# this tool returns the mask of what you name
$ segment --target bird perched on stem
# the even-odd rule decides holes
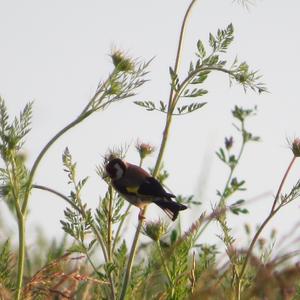
[[[158,180],[157,180],[142,168],[136,165],[124,161],[116,157],[108,162],[105,168],[108,175],[111,179],[111,183],[116,191],[132,204],[140,208],[139,219],[143,219],[143,211],[146,206],[151,203],[154,203],[164,210],[165,212],[173,221],[177,218],[179,211],[187,209],[185,205],[176,202],[171,199],[176,197],[174,195],[165,191],[165,190]]]

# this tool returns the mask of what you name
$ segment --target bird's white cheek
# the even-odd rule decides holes
[[[123,176],[124,172],[124,170],[120,167],[121,166],[117,164],[113,167],[115,167],[116,173],[115,179],[117,180],[119,179]]]

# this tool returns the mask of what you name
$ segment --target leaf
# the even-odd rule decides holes
[[[181,107],[177,107],[178,113],[180,114],[184,112],[187,108],[189,106],[185,105]]]
[[[210,65],[216,65],[218,63],[219,57],[218,55],[213,55],[209,58],[208,63]]]
[[[139,106],[143,107],[148,111],[152,111],[156,109],[156,108],[155,104],[151,101],[136,101],[133,103]]]
[[[185,94],[184,92],[184,95],[181,97],[186,97],[193,98],[202,96],[208,93],[208,91],[203,89],[194,89],[190,92]]]
[[[1,138],[6,131],[8,127],[8,122],[9,118],[6,105],[5,104],[4,100],[0,97],[0,122]]]
[[[167,105],[162,101],[160,101],[160,106],[159,110],[163,112],[167,111],[166,110]]]
[[[175,229],[173,230],[172,231],[170,236],[170,240],[171,244],[174,244],[176,241],[178,237],[178,233]]]
[[[178,76],[177,75],[171,67],[169,67],[169,73],[171,77],[171,80],[174,81]]]
[[[205,102],[201,103],[194,103],[190,104],[188,108],[188,112],[192,112],[201,108],[207,103]]]
[[[216,154],[219,158],[219,159],[225,163],[227,162],[225,153],[223,149],[224,148],[220,148],[218,152],[216,152]]]
[[[180,90],[179,89],[179,80],[178,76],[171,67],[169,67],[169,71],[171,79],[171,87],[176,91]]]
[[[206,55],[206,53],[205,48],[201,40],[198,40],[197,45],[198,52],[197,54],[202,60]]]
[[[209,73],[211,72],[209,71],[201,71],[201,73],[200,71],[198,75],[197,73],[197,77],[190,82],[190,84],[200,84],[204,82],[207,78]]]
[[[212,34],[210,32],[209,37],[209,44],[215,51],[216,47],[216,40]]]

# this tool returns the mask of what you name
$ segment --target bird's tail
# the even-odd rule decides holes
[[[176,220],[177,217],[179,213],[179,211],[187,209],[187,206],[184,205],[176,202],[172,200],[169,198],[160,198],[156,200],[155,199],[154,203],[164,210],[164,211],[172,221]]]

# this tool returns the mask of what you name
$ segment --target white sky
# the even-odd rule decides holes
[[[76,0],[52,1],[0,1],[0,94],[5,100],[12,116],[18,113],[28,101],[34,100],[33,130],[27,138],[26,151],[30,166],[46,142],[60,129],[76,117],[93,94],[99,80],[105,79],[112,68],[109,55],[112,48],[116,46],[132,56],[147,60],[156,56],[150,67],[149,82],[141,88],[138,95],[95,115],[71,131],[52,147],[38,170],[35,182],[52,187],[68,194],[67,178],[62,170],[61,155],[67,145],[78,163],[79,177],[91,176],[84,198],[92,208],[96,206],[98,195],[104,193],[104,185],[95,175],[95,168],[108,148],[132,142],[128,155],[129,162],[138,162],[138,156],[133,147],[137,139],[159,146],[164,122],[163,115],[157,112],[150,113],[132,104],[132,100],[166,100],[169,93],[168,67],[173,65],[181,22],[189,1],[185,0],[143,1],[139,0],[117,1],[80,1]],[[188,26],[181,71],[186,72],[190,60],[194,58],[197,39],[207,42],[208,33],[227,26],[231,21],[235,28],[235,40],[226,57],[231,61],[237,56],[242,60],[246,60],[253,69],[259,69],[271,93],[259,96],[249,91],[246,95],[240,86],[228,87],[228,78],[221,74],[213,75],[205,86],[209,89],[209,95],[199,101],[208,101],[208,105],[193,114],[175,119],[165,157],[165,164],[170,173],[168,185],[174,193],[187,195],[200,193],[204,206],[197,211],[182,213],[184,228],[188,228],[192,221],[206,208],[216,201],[215,190],[222,189],[228,171],[216,158],[214,153],[223,142],[224,136],[235,133],[230,112],[236,103],[249,108],[258,105],[258,116],[249,121],[249,129],[262,137],[263,142],[249,145],[238,171],[241,179],[247,179],[248,192],[245,197],[252,198],[262,193],[269,192],[274,194],[292,155],[285,139],[300,136],[299,117],[299,78],[298,71],[300,67],[299,1],[258,1],[249,11],[230,1],[202,0],[194,9]],[[34,191],[31,200],[28,227],[30,237],[37,227],[41,227],[50,238],[62,235],[59,221],[63,216],[64,202],[44,192]],[[268,212],[273,198],[269,196],[258,200],[249,207],[251,213],[246,217],[232,218],[231,223],[239,238],[244,235],[240,225],[247,221],[254,225],[261,222]],[[295,226],[299,218],[299,204],[295,203],[282,211],[272,224],[283,234]],[[297,180],[300,168],[296,166],[286,186],[291,187]],[[206,233],[203,242],[215,237],[218,228],[212,227]],[[133,215],[127,229],[135,231],[137,210],[133,209]],[[155,155],[145,163],[153,167]],[[2,202],[0,207],[4,215],[9,216]],[[10,223],[11,230],[16,230],[15,223]],[[151,211],[148,218],[156,219]],[[207,181],[203,187],[203,175]]]

